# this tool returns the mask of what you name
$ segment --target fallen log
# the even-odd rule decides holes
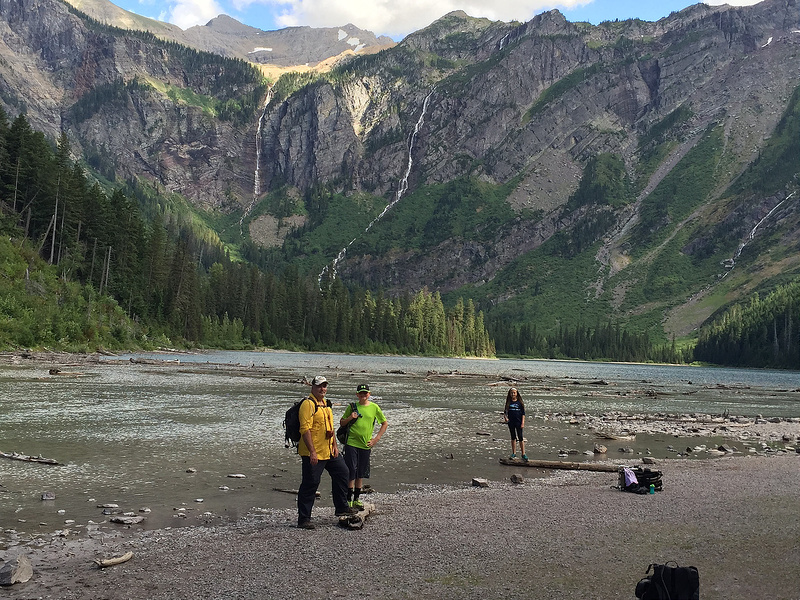
[[[344,528],[354,530],[362,529],[366,519],[375,509],[375,505],[370,503],[365,503],[358,513],[352,515],[340,517],[338,525]]]
[[[32,456],[14,452],[8,453],[4,452],[0,452],[0,457],[26,462],[33,462],[42,464],[57,465],[61,465],[57,460],[43,457],[41,455],[37,456]]]
[[[569,470],[582,470],[606,472],[619,472],[618,466],[604,464],[562,461],[540,460],[530,460],[526,461],[518,459],[500,458],[499,462],[504,465],[513,466],[519,466],[543,468]]]
[[[274,487],[272,491],[276,491],[284,493],[292,494],[296,495],[299,494],[299,490],[295,489],[289,489]],[[316,498],[320,498],[321,496],[320,492],[318,490],[315,494]]]
[[[49,371],[49,375],[59,376],[78,377],[86,375],[82,372],[64,372],[57,368],[51,368]]]
[[[117,565],[129,561],[133,557],[133,553],[130,551],[121,556],[107,559],[95,559],[94,561],[98,567],[103,568]]]
[[[636,436],[635,434],[622,434],[600,433],[596,433],[596,437],[602,439],[612,440],[619,441],[626,441],[635,440]]]

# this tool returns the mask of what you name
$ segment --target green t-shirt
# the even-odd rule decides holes
[[[353,422],[350,428],[347,440],[347,445],[363,449],[369,449],[367,442],[371,439],[374,429],[375,423],[382,424],[387,421],[379,406],[374,402],[371,401],[366,405],[357,404],[357,409],[361,416]],[[352,407],[348,406],[342,418],[349,417],[352,411]]]

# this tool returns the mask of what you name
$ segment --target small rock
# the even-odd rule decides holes
[[[599,444],[595,444],[594,449],[594,453],[597,454],[606,454],[608,450],[608,449],[605,445]]]
[[[651,457],[646,456],[642,458],[642,463],[644,464],[653,465],[657,464],[657,461]]]
[[[242,474],[230,474],[226,477],[233,478],[242,479],[246,478],[246,475]]]
[[[524,479],[522,475],[518,474],[512,474],[511,479],[512,483],[516,484],[520,484],[524,483]]]
[[[44,501],[56,500],[56,496],[54,492],[47,491],[43,493],[42,492],[41,499]]]
[[[24,583],[30,580],[33,574],[32,566],[30,562],[24,554],[5,561],[0,568],[0,585],[7,586],[17,583]]]
[[[142,516],[114,516],[109,519],[112,523],[124,524],[127,525],[142,523],[146,518]]]
[[[194,468],[188,468],[187,470],[186,468],[186,473],[190,473],[191,474],[195,473],[198,471]]]
[[[489,487],[489,483],[488,480],[481,478],[473,478],[472,481],[472,486],[476,487],[480,487],[484,488]]]

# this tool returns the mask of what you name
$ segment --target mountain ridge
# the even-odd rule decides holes
[[[177,26],[141,16],[116,6],[108,0],[63,0],[99,22],[124,29],[147,31],[163,39],[183,44],[196,49],[260,64],[286,68],[307,65],[313,66],[338,56],[349,50],[363,50],[372,51],[393,46],[395,42],[386,36],[379,36],[350,24],[339,27],[318,28],[304,27],[293,27],[270,31],[266,31],[244,24],[225,14],[220,14],[204,25],[198,25],[183,29]]]
[[[798,185],[798,162],[786,159],[785,121],[794,133],[800,21],[796,0],[767,0],[749,8],[694,6],[655,22],[569,23],[558,10],[540,14],[526,23],[501,23],[452,12],[394,46],[370,55],[349,55],[326,72],[295,73],[267,82],[246,60],[232,61],[139,33],[99,28],[54,0],[22,0],[17,6],[0,7],[0,99],[8,115],[24,112],[54,139],[63,131],[93,167],[185,196],[198,207],[238,219],[239,227],[225,229],[232,243],[251,242],[278,264],[298,264],[309,273],[325,272],[395,296],[428,288],[472,298],[492,322],[558,324],[614,319],[661,337],[689,335],[722,306],[799,271],[796,201],[784,201]],[[786,176],[758,175],[745,185],[749,173],[762,173],[764,160],[780,165]],[[240,30],[224,17],[209,28]],[[36,24],[23,15],[44,15]]]

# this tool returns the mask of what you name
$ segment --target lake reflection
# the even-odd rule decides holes
[[[236,517],[255,507],[293,508],[295,496],[274,489],[297,489],[301,463],[293,450],[284,447],[282,421],[289,404],[309,393],[302,381],[323,373],[330,381],[329,393],[337,419],[354,396],[357,383],[368,381],[389,422],[389,429],[373,454],[372,487],[390,493],[418,484],[469,483],[472,477],[507,479],[511,469],[497,463],[509,451],[508,430],[500,421],[508,380],[515,380],[525,400],[529,417],[526,433],[528,454],[533,458],[556,458],[559,448],[591,449],[595,440],[584,431],[530,417],[550,412],[693,412],[775,416],[799,416],[797,372],[548,361],[451,359],[272,352],[216,352],[207,354],[126,356],[64,370],[83,372],[81,377],[51,376],[43,365],[0,368],[0,412],[0,450],[56,458],[65,466],[52,467],[0,459],[0,523],[6,543],[23,533],[48,535],[58,529],[84,527],[89,520],[104,521],[98,504],[115,503],[129,512],[150,507],[146,526],[151,527]],[[175,361],[160,367],[127,359],[156,358]],[[329,487],[323,478],[321,506],[330,506]],[[56,493],[55,501],[39,500],[46,490]],[[655,447],[675,440],[646,440]]]

